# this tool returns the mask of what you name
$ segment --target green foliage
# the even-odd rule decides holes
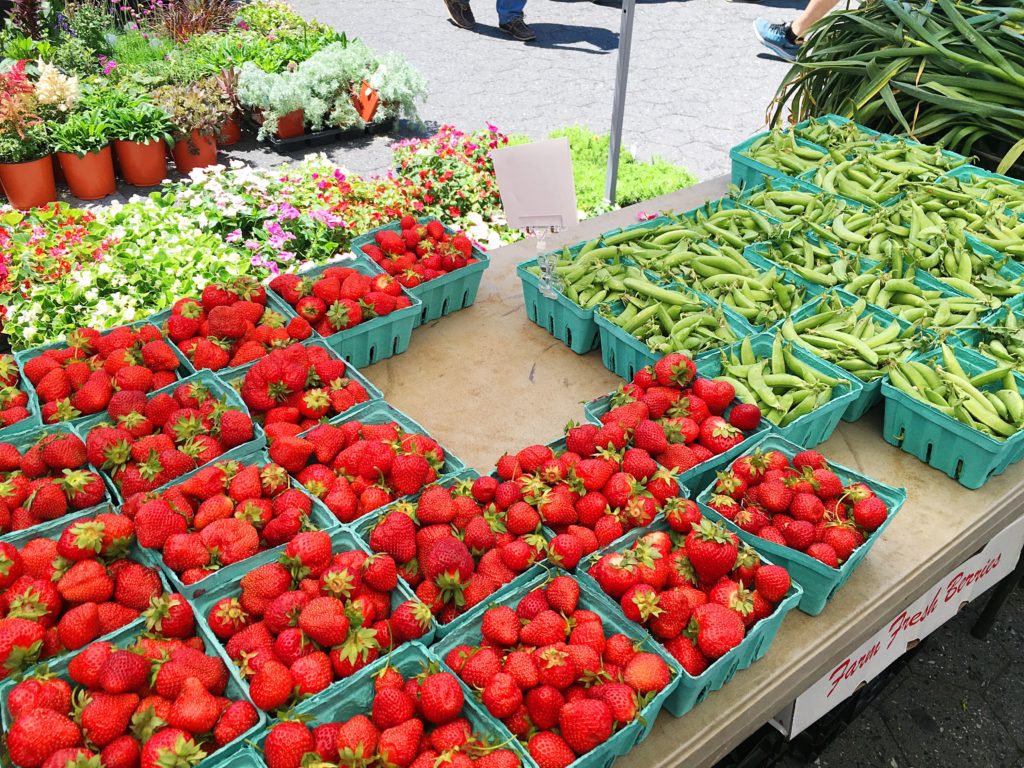
[[[112,51],[106,36],[115,30],[112,18],[105,8],[105,0],[72,0],[66,4],[64,14],[75,37],[88,47],[100,54],[109,55]]]
[[[272,135],[277,131],[279,119],[296,110],[309,108],[306,118],[308,122],[315,107],[308,91],[303,88],[296,73],[287,71],[278,75],[266,73],[250,62],[246,62],[242,67],[238,80],[237,96],[241,103],[252,108],[261,110],[264,121],[259,133],[260,138]]]
[[[54,151],[74,154],[80,157],[90,153],[99,151],[109,144],[111,136],[111,125],[104,110],[92,109],[72,113],[65,122],[49,126],[50,141]]]
[[[86,77],[99,74],[101,70],[97,53],[83,39],[62,34],[48,61],[63,71],[81,77]]]
[[[604,197],[605,182],[610,140],[609,135],[598,135],[581,126],[572,126],[552,133],[551,138],[566,137],[570,141],[578,206],[581,210],[591,213],[607,209]],[[685,169],[656,157],[647,162],[640,161],[624,148],[620,151],[620,160],[616,203],[621,206],[627,206],[695,184],[698,180]]]
[[[185,85],[167,85],[153,91],[153,102],[165,111],[174,125],[176,138],[186,137],[194,130],[204,133],[213,133],[219,130],[232,111],[230,104],[213,78],[209,78]]]
[[[18,163],[30,161],[49,154],[49,145],[46,130],[42,125],[29,127],[24,130],[24,137],[19,137],[17,133],[5,132],[0,133],[0,163]]]
[[[110,110],[108,114],[111,138],[128,141],[148,143],[162,139],[169,143],[173,143],[174,126],[170,118],[164,110],[148,102],[141,102],[128,106],[119,106]]]
[[[5,40],[2,52],[4,58],[16,60],[34,60],[39,59],[48,60],[54,55],[54,46],[47,40],[35,40],[12,29],[13,33]]]
[[[173,43],[152,35],[145,34],[138,31],[126,31],[119,35],[113,45],[112,57],[117,61],[119,68],[126,70],[143,68],[155,62],[164,62],[173,49]]]
[[[274,0],[264,0],[260,2],[253,2],[242,7],[239,12],[239,18],[255,36],[264,37],[270,34],[280,37],[297,37],[307,34],[327,36],[338,34],[328,25],[320,22],[306,20],[285,3]]]

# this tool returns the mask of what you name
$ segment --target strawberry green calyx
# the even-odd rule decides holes
[[[16,672],[34,664],[38,659],[42,649],[43,640],[38,640],[28,646],[15,645],[10,651],[9,654],[3,664],[3,668],[10,673]]]
[[[49,613],[49,608],[38,591],[33,588],[29,588],[24,590],[10,601],[7,617],[27,619],[36,621]]]
[[[327,595],[338,599],[345,600],[355,591],[357,585],[353,574],[346,568],[344,569],[333,569],[324,574],[320,587],[321,591]]]
[[[261,485],[265,489],[287,487],[288,483],[288,472],[283,468],[276,464],[268,464],[260,470]]]
[[[70,399],[66,398],[58,402],[55,413],[56,418],[55,421],[69,421],[77,418],[83,414],[72,405]]]
[[[106,526],[101,522],[94,520],[77,522],[70,528],[74,544],[78,549],[91,551],[99,554],[102,550]],[[69,495],[73,495],[69,490]]]
[[[193,768],[208,755],[195,741],[180,734],[174,743],[173,747],[161,750],[156,761],[157,768]]]
[[[198,415],[194,414],[186,417],[177,419],[170,427],[170,431],[174,434],[172,438],[176,444],[184,442],[199,435],[205,434],[207,430],[202,418]]]
[[[657,593],[652,590],[636,592],[632,597],[632,601],[640,616],[642,621],[646,621],[661,614],[665,611],[660,607]]]
[[[693,526],[694,533],[701,539],[721,544],[733,543],[733,536],[723,524],[713,522],[705,517],[698,525]]]
[[[342,660],[354,665],[360,662],[365,663],[369,658],[371,652],[380,648],[375,630],[364,627],[351,628],[344,643],[337,648],[338,657]]]
[[[626,385],[620,385],[611,396],[610,403],[613,408],[636,402],[636,399]]]

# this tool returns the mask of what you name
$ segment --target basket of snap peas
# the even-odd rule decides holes
[[[995,173],[970,165],[965,165],[954,169],[939,180],[940,185],[955,180],[956,184],[952,188],[976,200],[980,200],[996,205],[1024,217],[1024,181]]]
[[[773,431],[794,442],[809,448],[829,439],[848,407],[858,399],[863,388],[859,379],[841,368],[817,357],[801,345],[785,340],[781,333],[766,332],[746,338],[715,355],[708,355],[697,362],[698,374],[704,377],[721,379],[733,385],[738,401],[756,404],[761,410],[763,418],[773,425]]]
[[[978,325],[961,331],[952,339],[991,358],[1001,365],[1012,365],[1017,372],[1024,373],[1024,315],[1010,307],[1006,306],[984,317]]]
[[[814,117],[799,123],[793,127],[793,132],[798,138],[808,141],[829,151],[836,150],[843,154],[849,154],[871,149],[884,135],[874,130],[864,127],[845,117],[833,113],[818,117]]]
[[[598,308],[595,319],[599,329],[602,358],[605,367],[628,381],[640,369],[673,352],[681,352],[693,357],[726,346],[754,333],[754,329],[742,318],[696,292],[674,283],[659,284],[647,279],[626,278],[624,282],[628,290],[617,302],[605,304]]]
[[[732,188],[730,192],[742,206],[770,216],[783,225],[797,222],[804,226],[809,222],[826,224],[848,207],[849,203],[835,196],[823,194],[821,190],[801,180],[787,177],[767,177],[761,185],[748,189]],[[862,206],[856,205],[854,210],[860,210]]]
[[[820,240],[812,234],[793,233],[781,236],[773,240],[748,246],[745,253],[748,258],[753,254],[794,274],[812,295],[823,289],[842,285],[856,277],[874,262],[864,258],[854,251],[841,248],[833,242]]]
[[[732,168],[731,181],[737,185],[754,186],[761,183],[764,177],[797,177],[812,171],[829,157],[827,150],[795,136],[792,131],[773,129],[756,135],[729,150]]]
[[[860,379],[864,388],[856,399],[848,405],[842,417],[844,421],[853,422],[861,418],[866,411],[881,400],[881,383],[889,368],[897,360],[905,360],[930,342],[928,337],[915,333],[913,326],[895,316],[841,290],[832,290],[802,307],[779,324],[778,332],[786,340],[803,346],[822,359],[832,363]]]
[[[884,439],[972,489],[980,488],[992,475],[1000,473],[1024,456],[1024,377],[1009,364],[1001,364],[970,349],[942,344],[938,348],[894,365],[881,387],[885,400]]]

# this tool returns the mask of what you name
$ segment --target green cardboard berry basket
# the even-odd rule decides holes
[[[258,360],[243,365],[214,372],[218,379],[225,384],[236,393],[240,394],[242,384],[246,374],[258,361]],[[345,375],[362,386],[370,397],[367,402],[380,401],[384,399],[383,393],[362,373],[353,364],[347,363]],[[313,337],[296,343],[308,348],[318,347],[327,351],[333,359],[341,359],[337,351],[330,347],[325,340]],[[358,407],[361,403],[353,407]]]
[[[328,689],[301,702],[295,709],[296,714],[308,718],[310,728],[327,723],[344,722],[357,715],[370,715],[375,692],[374,679],[388,666],[396,669],[406,679],[417,675],[429,668],[439,666],[439,661],[430,649],[417,642],[410,642],[388,655],[367,666],[347,680],[345,685],[332,685]],[[526,765],[530,765],[529,758],[500,722],[490,716],[473,698],[471,693],[463,686],[465,701],[462,714],[469,722],[474,732],[489,744],[505,746],[517,753]],[[262,748],[272,725],[257,734],[252,740]]]
[[[517,272],[522,284],[526,314],[529,319],[546,330],[578,354],[584,354],[597,348],[599,343],[597,326],[594,317],[594,310],[581,307],[556,290],[553,298],[546,296],[542,289],[542,279],[529,272],[530,268],[536,266],[539,261],[535,258],[517,265]]]
[[[907,498],[906,489],[893,487],[871,479],[843,466],[829,462],[829,466],[845,485],[858,482],[866,484],[888,507],[889,513],[884,523],[865,540],[839,568],[833,568],[804,553],[781,544],[770,542],[742,529],[707,505],[714,486],[708,486],[696,497],[702,512],[708,518],[723,523],[741,539],[773,562],[786,568],[795,582],[804,590],[798,607],[802,612],[815,616],[823,611],[828,602],[848,579],[903,506]],[[790,458],[805,449],[776,435],[769,435],[753,447],[762,451],[777,450]]]
[[[40,439],[46,435],[58,433],[64,433],[79,436],[70,422],[61,422],[56,424],[33,428],[9,437],[3,442],[14,445],[21,454],[31,447]],[[63,516],[54,520],[46,521],[22,530],[9,532],[0,536],[0,541],[5,542],[18,539],[20,535],[27,533],[32,534],[46,526],[60,522],[66,522],[76,518],[81,514],[90,511],[94,514],[99,507],[113,503],[113,498],[110,490],[104,480],[104,497],[98,505],[81,510],[71,510]],[[97,468],[88,463],[82,468],[94,472],[102,479],[104,474]]]
[[[643,652],[652,653],[661,658],[668,666],[672,674],[672,680],[666,688],[659,692],[639,711],[637,718],[615,732],[610,739],[593,751],[581,756],[569,765],[578,768],[607,768],[616,758],[626,754],[649,735],[660,712],[674,692],[684,673],[676,660],[643,629],[626,619],[617,605],[600,590],[581,582],[578,608],[595,612],[601,619],[606,637],[621,633],[631,638]],[[546,585],[550,580],[559,575],[568,576],[579,582],[579,577],[556,568],[534,576],[501,595],[478,605],[457,620],[457,631],[435,644],[432,650],[440,659],[445,668],[454,673],[445,661],[447,654],[460,645],[478,646],[481,642],[483,614],[489,609],[498,605],[514,608],[529,593]]]
[[[884,375],[869,382],[861,381],[862,389],[858,397],[848,405],[842,416],[842,420],[851,423],[857,421],[871,408],[882,401],[881,387]],[[816,314],[820,305],[834,294],[844,306],[849,307],[855,304],[860,298],[839,289],[833,289],[806,304],[792,314],[790,318],[795,324]],[[894,322],[899,326],[901,334],[915,335],[915,327],[887,311],[868,303],[866,307],[859,317],[869,316],[881,323],[890,324]],[[778,333],[782,325],[781,321],[771,329]],[[905,359],[911,355],[912,351],[907,351],[898,359]],[[925,343],[924,335],[917,336],[920,343]]]
[[[203,594],[215,584],[211,579],[216,575],[220,580],[238,578],[249,570],[256,555],[220,568],[196,583],[185,585],[178,574],[166,565],[160,551],[146,548],[142,551],[149,564],[158,567],[174,591],[183,595],[190,601]],[[312,499],[312,507],[308,517],[307,529],[316,529],[331,532],[339,527],[338,521],[317,498],[311,496],[294,478],[290,478],[290,487],[298,490]],[[255,450],[229,460],[238,462],[244,466],[255,465],[262,466],[273,463],[264,451]],[[203,469],[198,469],[171,481],[153,493],[160,493],[176,485],[182,484]]]
[[[22,373],[20,367],[15,363],[18,370],[19,380],[15,386],[27,395],[27,403],[25,407],[29,415],[23,419],[8,426],[0,428],[0,442],[8,440],[21,433],[42,427],[41,407],[34,387]]]
[[[241,594],[241,578],[248,572],[260,566],[275,562],[284,554],[287,544],[260,553],[247,561],[247,571],[230,574],[218,573],[203,581],[215,581],[208,589],[191,600],[197,621],[207,629],[223,656],[227,657],[226,642],[217,638],[210,627],[208,618],[211,611],[218,601],[224,598],[236,597]],[[362,541],[349,530],[335,529],[330,532],[332,554],[350,551],[361,551],[369,555],[370,551]],[[400,577],[396,588],[391,592],[390,603],[392,611],[405,601],[419,602],[412,590]],[[430,628],[417,642],[428,645],[433,642],[437,622],[432,620]],[[247,694],[249,690],[248,682],[243,679],[242,684]],[[396,649],[384,648],[381,653],[385,654]]]
[[[1019,324],[1024,328],[1024,310],[1004,304],[1002,307],[989,313],[982,318],[977,326],[961,330],[946,341],[964,346],[988,358],[994,359],[986,352],[980,349],[979,345],[991,338],[985,331],[986,326],[997,326],[1011,312]],[[1018,364],[1024,367],[1024,360],[1019,360]]]
[[[224,695],[233,701],[243,700],[251,702],[238,674],[237,668],[226,655],[221,651],[212,635],[202,622],[197,620],[195,626],[195,636],[203,641],[205,652],[210,656],[219,658],[227,668],[228,680]],[[226,745],[209,754],[198,766],[220,766],[225,758],[232,756],[263,731],[267,718],[265,714],[257,709],[257,724]],[[11,678],[0,684],[0,721],[4,732],[8,731],[13,721],[8,704],[8,700],[11,690],[17,685],[18,679]],[[139,627],[129,625],[106,637],[107,641],[120,648],[128,647],[141,633]],[[49,672],[69,683],[74,691],[77,687],[68,674],[68,666],[71,656],[67,656],[60,661],[49,666]]]
[[[404,352],[408,347],[412,333],[422,312],[421,301],[403,288],[402,293],[412,302],[410,307],[395,310],[387,315],[370,319],[325,338],[314,330],[314,338],[324,339],[331,348],[357,368],[365,367]],[[362,256],[354,258],[320,265],[298,274],[303,277],[315,278],[331,267],[345,267],[354,269],[365,275],[373,276],[385,273],[375,264]]]
[[[161,389],[147,393],[147,399],[159,394],[172,394],[179,386],[196,384],[206,387],[214,397],[232,408],[248,415],[249,411],[237,392],[225,383],[210,370],[202,370]],[[246,456],[253,452],[266,448],[266,437],[261,427],[253,422],[253,439],[243,444],[231,448],[211,461],[195,467],[199,469],[217,461],[228,460]],[[113,422],[106,413],[100,413],[75,423],[74,429],[85,442],[90,431],[98,426],[111,426]],[[111,473],[100,467],[100,473],[116,505],[121,505],[125,501]]]
[[[475,302],[483,274],[490,264],[490,259],[481,249],[473,244],[472,255],[477,261],[462,268],[433,279],[413,288],[407,289],[409,293],[419,299],[422,303],[421,313],[416,322],[416,326],[435,320],[470,306]],[[367,245],[374,245],[376,234],[382,231],[400,232],[400,221],[395,221],[373,230],[353,240],[351,247],[353,251],[372,261],[362,248]],[[435,219],[430,217],[420,217],[418,221],[422,226]],[[454,236],[458,231],[443,224],[445,232]]]
[[[756,428],[749,433],[741,443],[725,452],[717,455],[679,474],[677,480],[685,491],[696,491],[702,488],[715,477],[716,472],[750,449],[752,445],[768,434],[773,426],[762,418]],[[586,420],[597,425],[602,425],[601,417],[612,409],[612,400],[614,392],[584,403],[584,412]],[[726,410],[726,419],[732,407]]]
[[[20,371],[24,370],[25,363],[49,350],[59,350],[67,348],[66,341],[57,341],[14,353],[15,361]],[[195,371],[187,357],[171,342],[164,335],[164,339],[179,359],[179,367],[175,374],[179,380]],[[135,329],[145,326],[154,326],[161,330],[159,324],[153,322],[152,318],[148,317],[137,321],[120,325],[103,331],[103,336],[118,327],[127,327]],[[41,413],[42,404],[39,400],[34,385],[22,374],[22,384],[30,394],[30,401],[34,398]],[[75,419],[69,420],[65,423],[75,424],[92,414],[85,414]]]
[[[953,169],[939,178],[939,182],[951,178],[958,180],[962,186],[969,188],[963,191],[968,191],[971,186],[976,184],[975,179],[992,179],[1015,185],[1021,188],[1019,193],[1022,199],[1019,208],[1006,206],[1007,213],[1015,213],[1020,217],[1024,218],[1024,181],[1011,177],[989,171],[973,165],[967,164]]]
[[[684,716],[713,692],[720,689],[730,681],[738,671],[748,668],[767,653],[787,613],[800,604],[803,594],[802,586],[792,579],[791,588],[772,614],[751,627],[740,644],[715,661],[701,674],[695,677],[682,669],[679,684],[664,703],[664,709],[676,717]],[[576,575],[582,586],[593,592],[605,594],[596,580],[587,572],[587,568],[608,553],[626,551],[640,537],[653,531],[670,531],[665,521],[658,521],[651,527],[632,531],[609,547],[601,549],[581,562]],[[641,627],[626,618],[626,623],[643,631]],[[762,556],[763,564],[775,564],[772,560]]]
[[[239,749],[233,754],[218,761],[218,768],[267,768],[266,764],[259,752],[251,746],[247,745]]]
[[[781,169],[770,166],[751,157],[748,153],[752,146],[760,139],[771,132],[765,131],[753,136],[730,149],[729,154],[731,162],[731,183],[738,186],[747,187],[753,187],[764,183],[765,178],[799,178],[788,173]],[[827,155],[827,150],[811,142],[799,138],[795,141],[800,145],[808,148],[817,150]]]
[[[793,442],[811,448],[828,439],[835,430],[847,408],[859,398],[863,387],[859,379],[844,370],[813,355],[804,347],[787,342],[783,342],[798,360],[815,371],[848,382],[849,387],[834,387],[831,401],[796,419],[785,427],[771,423],[771,431]],[[698,375],[708,378],[714,378],[722,372],[721,356],[739,351],[741,342],[728,347],[716,356],[707,356],[697,361]],[[756,359],[770,358],[775,334],[769,331],[753,337],[750,340]]]
[[[992,476],[1002,473],[1010,465],[1024,458],[1024,429],[1001,441],[980,432],[943,413],[932,406],[902,392],[886,380],[882,386],[885,407],[883,437],[886,441],[946,474],[967,488],[978,489]],[[952,350],[957,360],[968,374],[973,376],[997,367],[997,362],[973,350],[953,345]],[[915,361],[930,362],[941,354],[937,349],[926,354],[913,356]],[[1024,392],[1024,375],[1013,373],[1018,389]]]

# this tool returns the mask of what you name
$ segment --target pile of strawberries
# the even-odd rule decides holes
[[[219,657],[206,655],[202,640],[194,635],[194,615],[185,601],[176,598],[160,629],[138,636],[125,649],[100,640],[83,649],[69,662],[66,677],[32,677],[11,688],[7,701],[13,721],[5,737],[11,763],[18,768],[62,768],[67,765],[101,765],[107,768],[156,768],[160,766],[190,766],[238,738],[259,722],[258,712],[247,700],[233,700],[225,694],[229,678],[228,668]]]
[[[218,599],[207,616],[212,631],[226,643],[227,654],[240,666],[242,676],[249,680],[251,698],[259,708],[274,712],[297,700],[324,690],[335,680],[348,677],[401,643],[421,637],[431,628],[431,614],[422,603],[406,599],[392,611],[392,594],[399,582],[396,562],[388,555],[368,555],[360,550],[332,550],[331,538],[326,532],[302,532],[287,545],[279,560],[259,566],[242,576],[240,595]]]
[[[493,745],[493,734],[478,734],[463,713],[465,698],[459,681],[451,673],[435,671],[427,667],[419,674],[407,677],[394,667],[388,666],[373,680],[374,692],[370,712],[357,714],[343,722],[326,722],[311,729],[301,721],[278,722],[268,733],[264,747],[264,757],[269,768],[297,768],[314,763],[323,766],[389,766],[393,768],[431,768],[444,765],[462,768],[519,768],[519,756],[510,749]]]
[[[182,297],[173,305],[165,326],[166,335],[189,359],[197,370],[206,369],[216,370],[243,365],[263,357],[270,351],[308,338],[311,334],[310,325],[300,318],[289,319],[267,307],[266,289],[252,276],[240,276],[228,284],[210,284],[203,289],[200,300]]]
[[[532,590],[514,608],[502,605],[486,610],[482,619],[483,643],[477,647],[462,644],[451,650],[444,660],[468,685],[480,691],[481,700],[491,715],[501,720],[526,746],[540,768],[563,768],[609,739],[615,731],[640,717],[644,706],[672,681],[671,668],[660,655],[639,650],[635,639],[622,634],[607,635],[599,614],[579,607],[580,585],[568,575],[556,575],[546,586]]]
[[[0,618],[0,637],[19,637],[17,645],[0,642],[0,680],[36,661],[81,648],[101,636],[122,627],[140,616],[163,591],[159,577],[155,571],[128,558],[127,554],[135,537],[132,521],[120,515],[102,513],[93,517],[79,520],[65,528],[57,539],[39,537],[29,540],[19,549],[9,543],[0,542]]]
[[[26,529],[40,523],[59,518],[68,513],[93,507],[109,499],[101,476],[89,468],[86,444],[73,433],[59,429],[42,431],[34,443],[23,452],[13,443],[0,443],[0,533]]]
[[[287,470],[313,495],[320,499],[342,523],[349,523],[367,513],[404,496],[416,493],[436,479],[445,462],[445,451],[436,441],[425,435],[406,431],[395,421],[373,423],[354,420],[335,425],[322,423],[300,437],[278,436],[272,440],[269,450],[271,458]]]
[[[222,567],[241,561],[262,551],[291,541],[303,528],[308,528],[312,501],[304,492],[291,487],[290,477],[283,468],[272,463],[243,465],[237,461],[225,460],[200,469],[183,481],[156,494],[138,493],[127,497],[121,511],[134,521],[137,540],[141,546],[161,551],[165,565],[178,574],[182,584],[193,584]]]
[[[29,399],[27,392],[21,385],[21,378],[19,369],[12,355],[6,354],[0,354],[0,429],[13,425],[29,417],[28,403]]]
[[[47,350],[25,362],[22,372],[35,388],[45,423],[54,423],[101,412],[106,408],[116,390],[136,390],[143,393],[164,387],[175,382],[181,361],[156,326],[144,325],[136,329],[122,326],[102,334],[94,329],[80,328],[67,335],[67,347]]]
[[[372,319],[411,306],[410,298],[404,294],[400,283],[388,274],[366,275],[352,267],[334,266],[326,268],[318,277],[305,277],[295,274],[282,274],[272,280],[270,286],[282,299],[292,306],[299,317],[303,319],[321,336],[328,337]]]
[[[296,344],[286,349],[275,350],[252,366],[246,373],[238,389],[248,409],[265,425],[269,436],[295,436],[320,422],[371,399],[364,386],[346,375],[348,369],[345,361],[333,355],[323,347]]]
[[[837,568],[885,522],[889,511],[886,504],[866,484],[858,482],[845,485],[816,450],[800,451],[790,460],[778,450],[762,451],[758,450],[733,462],[729,470],[718,474],[708,505],[742,529],[768,541],[798,550],[833,568]]]
[[[90,463],[107,473],[125,497],[153,490],[168,482],[212,461],[227,451],[252,440],[254,436],[252,421],[244,409],[234,408],[216,397],[204,383],[195,380],[181,383],[171,392],[161,392],[150,396],[134,390],[122,390],[114,393],[107,407],[107,419],[91,428],[86,437],[87,456]]]
[[[740,644],[752,626],[773,613],[790,588],[790,576],[784,568],[762,563],[756,552],[741,542],[723,525],[697,515],[668,519],[673,532],[659,530],[643,535],[628,550],[606,554],[590,567],[588,572],[608,595],[618,601],[627,618],[646,627],[691,676],[699,676],[715,661]]]
[[[644,448],[663,466],[683,472],[739,445],[759,424],[762,414],[756,405],[738,403],[734,405],[735,389],[728,382],[697,377],[695,363],[686,355],[675,353],[666,356],[653,365],[640,369],[631,382],[621,387],[612,398],[613,408],[599,418],[605,426],[616,424],[627,433],[624,445]],[[601,448],[606,445],[602,436]]]
[[[498,482],[490,477],[427,486],[416,501],[399,501],[370,528],[368,539],[372,551],[389,554],[398,564],[401,576],[414,588],[419,599],[429,607],[441,623],[446,623],[488,597],[545,556],[547,543],[542,534],[539,513],[523,503],[513,511],[501,511],[494,502]]]
[[[463,234],[448,235],[440,221],[432,220],[421,226],[414,217],[406,215],[400,221],[400,231],[388,230],[379,231],[375,236],[376,245],[369,244],[362,247],[362,251],[389,275],[393,275],[403,287],[412,288],[478,261],[473,255],[472,242]]]

